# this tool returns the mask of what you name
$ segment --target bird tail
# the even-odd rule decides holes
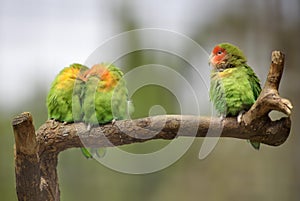
[[[87,148],[83,147],[81,149],[82,154],[88,159],[93,158],[91,154]]]
[[[260,143],[258,142],[253,141],[249,140],[248,141],[255,150],[259,150],[260,146]]]
[[[106,148],[92,148],[88,149],[84,147],[81,148],[82,153],[87,159],[96,158],[103,158],[105,156],[106,152]]]

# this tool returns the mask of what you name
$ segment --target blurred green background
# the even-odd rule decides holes
[[[239,46],[247,56],[250,64],[264,83],[268,70],[272,50],[282,50],[286,55],[286,66],[280,86],[280,94],[291,100],[294,106],[292,117],[292,128],[289,139],[279,147],[262,146],[260,151],[255,151],[245,141],[234,139],[221,139],[210,155],[202,161],[197,158],[203,139],[196,139],[191,147],[176,163],[161,171],[144,175],[132,175],[120,173],[107,168],[93,160],[86,160],[81,154],[79,149],[70,149],[60,154],[58,168],[61,196],[61,200],[142,200],[146,201],[163,200],[251,200],[280,201],[285,200],[296,201],[300,200],[300,161],[299,114],[298,109],[300,89],[299,80],[300,70],[297,63],[297,58],[300,53],[300,2],[296,0],[280,0],[262,1],[258,0],[198,1],[194,0],[178,1],[139,1],[135,0],[89,1],[70,0],[62,1],[34,1],[0,0],[0,126],[1,130],[0,141],[0,200],[17,200],[15,188],[13,145],[14,141],[11,125],[12,117],[24,111],[32,112],[36,129],[47,119],[45,99],[52,80],[62,67],[74,62],[84,63],[87,57],[108,38],[125,31],[140,28],[161,28],[181,33],[195,41],[209,52],[216,43],[227,41]],[[136,104],[135,118],[147,116],[152,105],[162,105],[167,113],[179,113],[178,103],[170,91],[157,86],[147,86],[136,92],[133,97]],[[187,80],[194,78],[186,71],[188,63],[173,55],[148,51],[141,51],[130,54],[119,60],[126,72],[135,67],[151,63],[164,64],[183,74]],[[157,149],[169,143],[162,141],[153,141],[147,143],[127,146],[123,149],[140,153]],[[135,45],[138,39],[132,38],[127,45]],[[187,49],[190,55],[197,57],[192,51]],[[202,108],[209,108],[209,105],[201,105]],[[204,114],[210,114],[208,109]],[[204,68],[209,68],[207,64]]]

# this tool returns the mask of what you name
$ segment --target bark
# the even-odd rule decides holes
[[[39,164],[38,145],[35,134],[35,130],[32,121],[32,116],[28,113],[24,113],[16,117],[15,117],[12,123],[14,132],[15,140],[15,163],[16,185],[17,195],[20,200],[39,200],[39,193],[40,173]]]
[[[272,61],[266,83],[258,99],[251,109],[242,116],[242,122],[237,122],[236,118],[226,118],[222,121],[218,118],[181,115],[167,115],[150,117],[132,120],[127,120],[117,121],[111,124],[102,125],[88,130],[86,124],[82,123],[65,124],[52,120],[47,121],[35,132],[30,113],[23,113],[13,119],[12,123],[15,137],[15,162],[16,184],[17,195],[19,200],[60,200],[60,194],[57,173],[56,169],[58,161],[58,154],[69,148],[88,146],[86,147],[109,147],[141,142],[156,139],[161,139],[170,140],[180,136],[189,137],[227,137],[243,139],[248,139],[265,144],[273,146],[278,146],[285,142],[290,132],[291,124],[290,118],[292,106],[290,101],[279,96],[278,89],[284,66],[284,56],[281,52],[275,51],[272,54]],[[268,116],[270,110],[276,110],[284,113],[288,116],[273,122]],[[210,135],[206,136],[209,130]]]
[[[272,60],[270,68],[265,85],[260,95],[249,111],[243,116],[243,120],[245,124],[250,124],[254,120],[261,117],[266,115],[272,110],[276,110],[281,112],[289,116],[291,115],[292,105],[290,101],[279,96],[278,90],[283,71],[284,67],[284,61],[285,57],[283,53],[279,51],[272,51]]]

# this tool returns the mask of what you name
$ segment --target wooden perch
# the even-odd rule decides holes
[[[280,97],[278,90],[283,71],[284,67],[284,61],[285,57],[284,54],[279,51],[272,51],[272,60],[270,68],[265,85],[260,95],[257,100],[253,105],[248,112],[243,115],[243,120],[245,124],[251,124],[252,121],[266,115],[273,110],[279,111],[289,116],[291,115],[292,105],[290,101],[286,99]]]
[[[273,146],[278,146],[285,142],[290,132],[291,124],[289,116],[291,114],[292,104],[286,99],[279,97],[278,89],[284,66],[284,56],[281,52],[275,51],[272,54],[272,61],[269,73],[264,87],[258,99],[248,112],[243,115],[241,123],[237,123],[236,118],[225,118],[221,124],[219,118],[207,117],[172,115],[156,116],[139,119],[118,121],[113,124],[107,124],[87,130],[87,126],[83,123],[66,124],[51,120],[46,121],[35,133],[32,121],[32,116],[28,113],[23,113],[13,119],[13,126],[15,138],[15,157],[16,187],[19,200],[60,200],[60,195],[56,168],[57,164],[57,157],[60,152],[69,148],[88,146],[89,147],[108,147],[117,146],[155,139],[164,139],[169,140],[180,136],[191,137],[205,137],[208,131],[220,131],[220,125],[222,125],[221,133],[221,137],[230,137],[244,139],[249,139]],[[271,110],[276,110],[284,113],[288,116],[274,122],[267,116]],[[219,132],[214,135],[210,135],[210,137],[219,137]]]

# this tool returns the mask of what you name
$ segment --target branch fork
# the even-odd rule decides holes
[[[283,71],[284,67],[284,61],[285,57],[283,53],[279,51],[273,51],[271,60],[272,60],[266,82],[262,91],[257,100],[250,109],[249,111],[242,116],[242,121],[247,125],[251,124],[255,119],[258,119],[269,114],[270,111],[275,110],[283,113],[290,117],[293,106],[290,101],[287,99],[280,97],[278,90]]]

